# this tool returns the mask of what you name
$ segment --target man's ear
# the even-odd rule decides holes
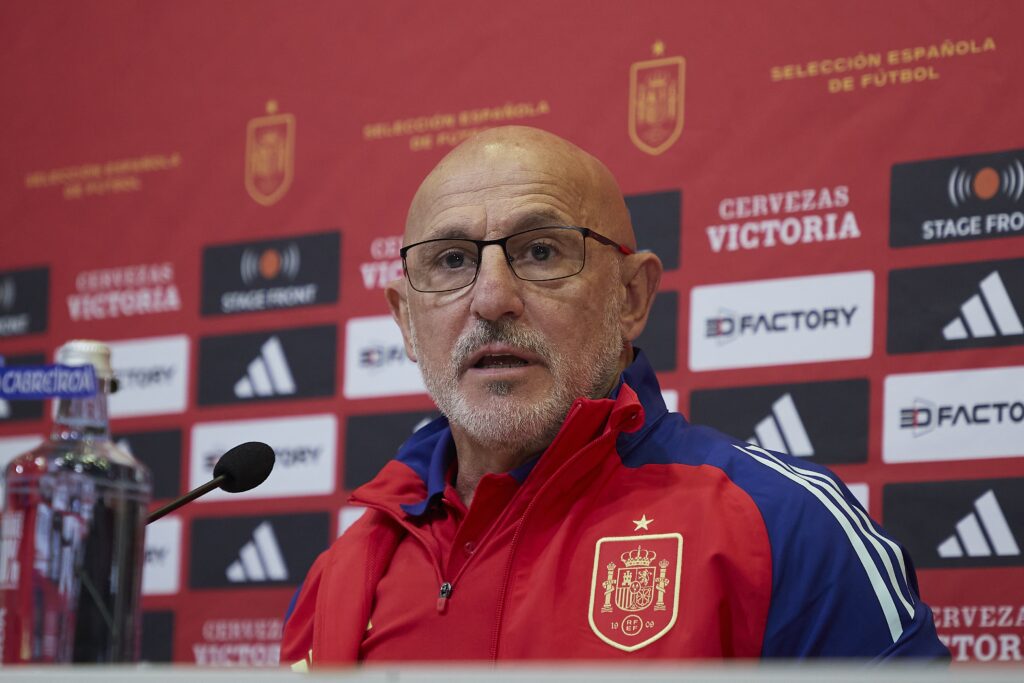
[[[405,278],[399,278],[387,283],[385,290],[385,295],[393,317],[401,331],[407,356],[414,362],[418,362],[411,341],[407,292],[407,282]]]
[[[645,327],[660,280],[663,270],[663,266],[658,256],[650,252],[639,252],[626,257],[622,265],[622,285],[626,288],[620,318],[620,327],[624,338],[631,342],[639,336]]]

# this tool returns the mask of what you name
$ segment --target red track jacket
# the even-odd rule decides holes
[[[445,492],[454,450],[448,425],[442,417],[417,432],[373,481],[355,491],[352,502],[370,509],[314,563],[286,621],[281,662],[331,666],[378,660],[469,659],[473,660],[770,657],[834,656],[879,658],[899,655],[949,657],[936,635],[930,609],[919,599],[911,560],[867,515],[841,482],[825,468],[690,425],[680,415],[667,412],[652,369],[640,352],[611,399],[575,401],[556,439],[534,465],[509,474],[484,477],[463,520]]]

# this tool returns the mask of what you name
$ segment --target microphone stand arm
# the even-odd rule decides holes
[[[161,507],[149,514],[146,520],[147,525],[161,518],[167,514],[221,486],[228,478],[227,474],[222,474],[206,483],[194,489],[183,496]]]

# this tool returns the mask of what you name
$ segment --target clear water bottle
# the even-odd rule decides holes
[[[3,663],[131,662],[139,659],[140,596],[145,517],[152,492],[148,469],[110,441],[106,396],[116,387],[107,346],[97,341],[73,340],[58,349],[57,364],[68,366],[94,365],[98,391],[91,397],[58,399],[52,434],[42,445],[10,462],[5,470],[6,490],[0,525],[0,645]]]

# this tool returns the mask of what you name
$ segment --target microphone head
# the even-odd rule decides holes
[[[219,486],[222,490],[233,493],[246,491],[256,487],[268,478],[273,468],[275,460],[275,455],[273,449],[265,443],[257,442],[246,442],[231,449],[222,456],[215,466],[213,471],[214,479],[225,474],[226,480]]]

